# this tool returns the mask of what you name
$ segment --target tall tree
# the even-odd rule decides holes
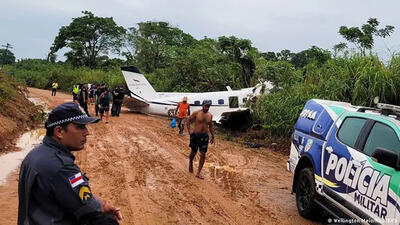
[[[15,57],[14,55],[10,50],[6,49],[0,49],[0,65],[11,64],[13,64],[15,61]]]
[[[129,28],[126,36],[125,37],[125,51],[123,53],[128,60],[133,60],[138,67],[145,72],[149,73],[159,68],[164,68],[171,63],[171,59],[177,56],[181,50],[194,44],[196,41],[190,34],[184,33],[181,29],[170,26],[168,22],[152,22],[144,22],[138,23],[138,27]]]
[[[229,56],[234,60],[240,64],[242,68],[242,74],[241,78],[242,86],[247,87],[251,86],[251,81],[254,75],[255,68],[255,64],[250,54],[251,50],[255,49],[252,45],[251,41],[246,39],[239,39],[233,36],[227,37],[223,36],[218,38],[218,42],[223,53]]]
[[[308,63],[315,62],[321,65],[331,58],[331,53],[327,50],[322,49],[316,46],[313,46],[310,48],[302,51],[293,55],[291,58],[290,62],[297,68],[301,68],[308,64]]]
[[[264,58],[269,61],[277,61],[278,59],[277,54],[276,56],[275,52],[267,52],[263,53],[260,53],[260,55]]]
[[[341,26],[339,29],[339,34],[343,36],[346,40],[354,44],[360,51],[362,55],[365,55],[366,50],[371,50],[374,45],[374,36],[385,38],[391,35],[394,30],[394,26],[388,25],[384,28],[378,29],[379,21],[375,18],[369,18],[367,23],[362,25],[361,28],[357,27],[351,27],[349,28],[345,26]]]
[[[347,47],[347,44],[342,42],[341,43],[334,45],[333,48],[334,52],[333,53],[333,57],[336,58],[340,52],[344,51]]]
[[[99,61],[105,56],[109,54],[109,51],[118,52],[121,46],[123,35],[126,31],[122,26],[118,26],[114,21],[112,17],[98,17],[88,11],[83,11],[83,17],[74,18],[68,26],[63,26],[59,31],[59,33],[56,37],[50,50],[49,56],[54,55],[59,50],[65,47],[72,49],[65,54],[67,61],[72,63],[75,66],[87,66],[91,68],[95,68],[99,65]]]
[[[148,74],[149,82],[153,84],[156,90],[161,91],[176,91],[180,92],[187,91],[201,92],[210,91],[217,91],[226,90],[226,86],[229,85],[233,88],[240,88],[240,75],[241,68],[240,64],[232,60],[229,56],[222,54],[219,48],[219,44],[215,39],[204,38],[188,48],[180,55],[175,58],[171,63],[171,65],[165,68],[157,69],[153,72]]]
[[[281,50],[281,52],[279,52],[276,54],[278,59],[278,60],[289,61],[291,60],[295,53],[294,53],[287,49],[283,49],[285,50]]]

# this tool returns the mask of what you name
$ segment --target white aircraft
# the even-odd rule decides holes
[[[245,106],[246,101],[262,93],[269,93],[269,90],[273,87],[271,83],[267,82],[257,85],[254,87],[237,90],[233,90],[227,85],[227,91],[196,93],[191,93],[187,92],[183,93],[172,92],[168,93],[164,92],[156,92],[150,84],[143,74],[141,74],[138,68],[133,66],[121,67],[122,72],[130,92],[130,96],[135,100],[127,106],[133,111],[142,113],[149,114],[173,117],[178,103],[181,102],[184,96],[188,97],[191,113],[202,108],[201,104],[203,100],[211,100],[212,104],[209,111],[213,116],[213,120],[218,123],[226,121],[232,116],[235,115],[246,114],[249,110]]]

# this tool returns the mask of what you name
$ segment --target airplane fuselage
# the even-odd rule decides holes
[[[228,91],[209,92],[199,93],[178,93],[156,92],[154,89],[137,67],[122,67],[121,69],[132,98],[136,100],[131,109],[135,111],[148,114],[152,114],[164,116],[174,116],[177,105],[186,96],[190,105],[191,112],[193,112],[201,109],[203,100],[211,100],[212,103],[209,111],[213,116],[213,120],[219,123],[228,118],[232,114],[240,114],[244,112],[248,112],[248,109],[244,106],[250,97],[259,95],[264,89],[267,93],[273,86],[269,83],[260,84],[255,87],[237,90],[233,90],[229,87],[227,87]]]
[[[153,114],[173,117],[178,103],[181,102],[184,96],[188,97],[188,103],[190,104],[190,108],[191,112],[193,112],[202,109],[202,105],[203,100],[211,100],[212,104],[209,111],[213,116],[214,121],[218,122],[226,116],[231,112],[243,112],[248,110],[245,106],[247,100],[249,95],[252,94],[252,88],[248,88],[250,89],[245,89],[233,91],[209,92],[205,93],[160,93],[161,98],[152,100],[147,103],[150,104],[146,107],[143,107],[141,111],[144,113]]]

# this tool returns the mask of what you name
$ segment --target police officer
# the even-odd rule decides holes
[[[45,125],[47,131],[42,144],[32,150],[26,157],[22,163],[20,171],[18,192],[19,196],[18,219],[18,225],[70,225],[75,224],[106,225],[116,225],[122,218],[120,211],[112,205],[92,194],[87,177],[74,162],[75,158],[71,151],[78,151],[83,149],[89,134],[85,125],[98,122],[98,118],[89,117],[78,104],[72,102],[59,105],[51,112]]]
[[[72,90],[73,97],[73,101],[77,103],[79,103],[79,98],[78,96],[80,87],[78,86],[80,86],[78,83],[77,85],[73,85],[73,92]]]

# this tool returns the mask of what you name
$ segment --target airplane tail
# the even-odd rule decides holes
[[[150,101],[159,97],[155,90],[144,76],[145,75],[141,74],[138,68],[134,66],[131,66],[127,67],[121,67],[121,69],[127,85],[131,93],[132,97],[138,100],[146,103]]]

